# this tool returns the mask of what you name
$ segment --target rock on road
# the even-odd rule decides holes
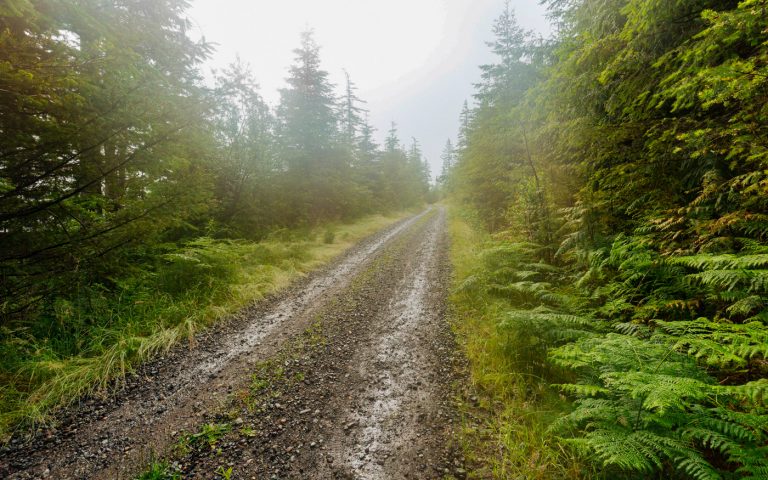
[[[176,348],[169,354],[142,367],[106,400],[90,399],[66,415],[58,429],[39,436],[30,444],[10,446],[0,453],[0,478],[108,479],[133,478],[155,457],[169,458],[186,478],[220,478],[231,468],[232,478],[371,479],[405,479],[460,478],[465,475],[454,439],[456,415],[451,401],[459,358],[444,313],[448,280],[446,214],[440,206],[398,223],[364,241],[334,262],[270,301],[259,304],[197,337],[195,348]],[[221,430],[204,441],[185,441],[182,432],[198,432],[205,424]]]

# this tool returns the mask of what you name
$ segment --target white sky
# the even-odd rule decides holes
[[[320,46],[322,64],[334,83],[341,87],[345,68],[359,88],[358,96],[367,101],[371,122],[378,130],[378,140],[383,139],[391,121],[397,122],[401,140],[410,145],[410,137],[417,137],[432,166],[433,175],[439,174],[440,154],[447,139],[455,139],[461,105],[473,92],[472,84],[479,79],[478,66],[491,60],[484,42],[492,39],[491,24],[503,8],[503,0],[193,0],[189,16],[200,33],[216,45],[216,51],[209,63],[211,68],[222,68],[238,56],[249,65],[261,87],[261,93],[270,103],[275,104],[293,58],[292,50],[298,46],[300,32],[311,27]],[[544,17],[545,9],[535,0],[511,0],[520,24],[545,35],[551,30]]]

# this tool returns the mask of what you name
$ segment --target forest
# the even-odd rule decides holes
[[[763,0],[578,0],[545,0],[557,33],[545,40],[520,26],[509,4],[494,24],[490,47],[497,61],[482,66],[482,81],[476,86],[474,101],[464,106],[457,145],[447,145],[439,187],[462,215],[452,226],[457,283],[452,302],[472,363],[472,377],[484,393],[484,404],[493,411],[484,428],[468,435],[486,452],[475,453],[487,476],[497,478],[611,478],[768,479],[768,328],[768,4]]]
[[[238,61],[206,81],[203,63],[213,46],[191,39],[186,0],[54,1],[4,0],[0,5],[0,347],[0,437],[5,438],[19,426],[40,424],[52,409],[67,404],[129,370],[133,364],[190,337],[208,323],[262,295],[315,259],[309,250],[346,241],[337,237],[334,225],[372,215],[395,212],[423,203],[429,191],[429,172],[416,140],[409,148],[401,143],[394,123],[382,147],[375,142],[365,107],[350,76],[342,89],[330,83],[311,30],[300,36],[278,106],[270,107],[261,96],[250,67]],[[381,227],[381,218],[368,222]]]
[[[227,478],[313,478],[399,478],[403,471],[418,478],[767,480],[768,474],[768,0],[543,0],[553,32],[547,38],[523,26],[508,0],[488,33],[493,61],[482,65],[473,96],[463,103],[457,138],[446,143],[436,180],[419,140],[402,141],[396,123],[379,138],[351,74],[335,85],[310,27],[298,36],[278,102],[268,102],[258,84],[259,67],[240,60],[210,72],[215,44],[195,38],[187,0],[1,0],[0,5],[0,476],[39,467],[53,478],[98,478],[116,464],[142,479]],[[170,351],[183,360],[131,380],[152,394],[151,413],[174,427],[174,433],[118,418],[125,445],[92,434],[131,405],[120,381]],[[288,308],[259,316],[248,309],[280,292]],[[86,404],[90,409],[74,420],[59,446],[61,416]],[[262,343],[246,335],[266,317],[273,322]],[[222,345],[207,342],[206,331],[229,320],[236,326],[216,331]],[[195,391],[173,398],[155,378]],[[319,275],[315,295],[300,296],[310,271]],[[221,370],[198,375],[197,353]],[[93,459],[88,476],[78,476],[73,464]],[[325,451],[324,438],[352,452]],[[335,270],[319,268],[340,257]]]

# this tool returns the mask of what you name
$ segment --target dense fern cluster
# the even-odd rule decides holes
[[[507,311],[497,327],[507,340],[515,367],[558,389],[572,404],[572,409],[552,424],[549,432],[604,468],[608,478],[637,477],[715,479],[768,478],[768,108],[768,4],[765,0],[661,1],[657,0],[547,0],[558,33],[547,42],[518,27],[509,8],[498,18],[492,47],[500,61],[483,69],[485,76],[477,91],[475,108],[462,115],[461,142],[446,188],[474,210],[496,239],[482,255],[477,274],[463,285],[503,300]]]
[[[704,479],[732,478],[723,473],[730,470],[740,478],[764,478],[768,473],[768,382],[765,378],[768,354],[768,332],[761,318],[766,313],[759,279],[765,258],[760,255],[703,255],[665,258],[646,247],[639,239],[622,237],[604,252],[593,252],[590,265],[575,282],[571,281],[574,270],[537,260],[538,249],[534,244],[501,242],[483,251],[477,274],[465,280],[462,290],[481,289],[506,301],[509,307],[498,327],[507,337],[509,353],[520,371],[562,382],[553,385],[575,401],[573,411],[553,423],[550,432],[586,455],[615,470],[615,474],[664,472],[668,475]],[[712,313],[712,320],[698,315]]]
[[[768,1],[701,0],[696,2],[644,0],[578,1],[551,0],[547,2],[560,29],[551,42],[543,42],[518,27],[509,9],[497,20],[493,48],[500,61],[484,68],[475,108],[462,115],[461,142],[448,186],[455,196],[470,204],[497,239],[481,255],[477,273],[462,284],[505,303],[497,326],[514,369],[532,379],[528,391],[545,383],[571,401],[571,408],[551,423],[548,433],[601,467],[607,478],[642,477],[712,479],[768,479],[768,108]]]

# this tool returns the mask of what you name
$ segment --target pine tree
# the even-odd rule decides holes
[[[450,178],[456,162],[456,152],[450,139],[448,139],[441,156],[442,164],[441,173],[437,180],[437,182],[443,190],[449,190]]]
[[[370,163],[378,156],[379,148],[375,141],[374,136],[375,129],[370,124],[367,112],[360,128],[360,133],[357,140],[357,149],[361,158]]]
[[[531,34],[520,28],[508,1],[504,10],[494,23],[494,41],[487,43],[496,57],[496,62],[481,66],[482,82],[476,85],[477,108],[471,110],[465,101],[460,118],[457,170],[461,170],[457,187],[470,194],[466,199],[475,206],[486,225],[495,232],[512,226],[527,233],[529,240],[549,245],[551,228],[546,201],[546,185],[533,154],[535,145],[529,141],[525,95],[538,84],[542,66],[538,57],[532,56],[535,41]],[[507,209],[512,199],[521,199],[523,208]]]
[[[216,111],[214,122],[218,150],[217,161],[213,167],[216,175],[216,194],[220,207],[217,217],[219,221],[234,228],[243,236],[258,236],[271,226],[279,223],[280,219],[275,217],[274,198],[277,193],[273,185],[277,172],[275,161],[274,128],[275,121],[269,107],[258,92],[258,87],[249,69],[238,60],[234,64],[215,75],[216,85],[214,92]]]
[[[0,248],[0,270],[19,272],[18,277],[1,276],[0,293],[5,300],[3,313],[13,317],[44,300],[46,296],[74,289],[80,281],[109,283],[122,255],[131,247],[155,238],[172,226],[191,221],[210,206],[210,190],[202,161],[208,156],[209,137],[204,120],[208,106],[198,82],[197,67],[209,50],[207,44],[194,42],[186,34],[185,1],[143,2],[43,2],[13,2],[0,9],[0,62],[5,66],[0,74]]]
[[[365,198],[362,200],[365,204],[367,211],[379,211],[382,207],[382,189],[383,177],[380,166],[379,158],[380,154],[379,147],[376,143],[374,137],[375,130],[369,123],[367,112],[365,112],[365,116],[361,124],[355,146],[355,167],[356,181],[360,188],[364,193]]]
[[[481,83],[477,85],[477,92],[475,96],[481,104],[510,101],[509,96],[521,96],[529,88],[535,77],[535,71],[528,60],[530,55],[532,34],[521,27],[518,23],[515,14],[507,0],[503,11],[493,25],[494,41],[486,43],[497,58],[497,63],[481,65]]]
[[[385,151],[388,153],[393,153],[397,152],[400,148],[400,141],[398,136],[397,125],[392,121],[390,129],[385,140]]]
[[[336,135],[337,116],[335,110],[336,100],[333,90],[333,86],[328,79],[328,74],[320,65],[320,48],[315,41],[311,29],[302,33],[300,47],[294,50],[295,62],[290,68],[287,80],[288,86],[280,91],[281,99],[278,107],[279,133],[283,147],[296,155],[289,155],[289,168],[297,170],[307,170],[310,166],[309,156],[330,150],[333,146],[332,142]]]
[[[362,115],[367,114],[368,111],[358,105],[366,102],[357,97],[356,92],[357,88],[351,79],[349,73],[345,71],[346,84],[344,94],[342,98],[340,117],[341,119],[341,129],[344,144],[353,148],[358,142],[358,135],[366,125]]]
[[[391,127],[385,140],[385,149],[381,156],[379,161],[382,174],[382,195],[385,205],[389,208],[401,208],[414,202],[413,177],[414,171],[411,167],[411,163],[407,154],[401,146],[396,124],[392,122]]]
[[[319,47],[314,40],[312,30],[301,33],[301,46],[294,51],[295,61],[287,81],[288,87],[281,90],[281,100],[277,110],[279,136],[283,158],[288,172],[288,190],[291,194],[285,201],[292,205],[292,222],[305,223],[314,223],[323,219],[340,217],[345,195],[349,193],[351,174],[351,158],[343,153],[336,140],[338,138],[336,100],[327,73],[320,65]]]
[[[465,100],[463,104],[459,119],[459,129],[457,145],[457,152],[460,154],[465,151],[468,146],[468,142],[472,119],[472,113],[466,100]]]

